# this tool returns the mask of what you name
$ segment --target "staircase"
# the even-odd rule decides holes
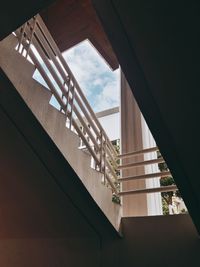
[[[111,187],[101,185],[104,180],[104,174],[98,170],[91,167],[91,154],[86,151],[79,149],[80,137],[72,130],[66,127],[66,115],[58,110],[56,108],[49,104],[52,96],[52,92],[32,78],[36,68],[30,61],[20,55],[15,49],[18,43],[18,39],[13,34],[4,39],[0,44],[1,53],[0,56],[0,63],[2,68],[30,109],[45,130],[63,155],[73,168],[93,198],[110,221],[114,227],[118,230],[119,224],[120,212],[121,206],[112,202],[112,192]]]
[[[156,164],[164,162],[163,158],[148,160],[140,162],[133,162],[126,164],[123,163],[123,159],[135,157],[135,155],[153,152],[158,150],[158,147],[148,148],[119,155],[116,151],[104,130],[95,115],[71,71],[50,34],[39,14],[25,24],[13,34],[0,43],[1,52],[0,57],[0,62],[1,66],[30,109],[63,155],[75,171],[91,195],[117,230],[118,230],[121,206],[116,204],[111,201],[113,196],[118,197],[125,195],[172,191],[177,191],[176,185],[154,188],[147,188],[120,192],[119,185],[125,181],[169,176],[170,172],[161,172],[120,178],[116,175],[120,170],[152,164]],[[42,85],[32,78],[36,69],[38,70],[47,85],[46,87]],[[49,103],[53,95],[57,101],[60,109],[60,111]],[[80,149],[80,140],[82,145],[82,149]],[[120,159],[121,164],[117,163]]]

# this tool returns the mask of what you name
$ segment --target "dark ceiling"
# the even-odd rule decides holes
[[[40,13],[59,47],[62,52],[68,49],[86,39],[88,39],[102,56],[110,67],[114,70],[119,67],[118,61],[107,37],[92,5],[91,0],[61,0],[57,1],[53,0],[40,0],[31,1],[20,0],[12,2],[12,8],[10,8],[10,2],[8,1],[3,3],[0,10],[0,40],[2,39],[22,25],[29,19],[38,13]]]
[[[8,35],[22,25],[22,24],[35,15],[45,7],[51,4],[55,0],[38,0],[30,1],[22,0],[18,0],[16,1],[12,1],[12,3],[9,1],[5,1],[1,4],[0,13],[0,40],[7,36]]]
[[[119,62],[142,112],[169,167],[180,190],[191,215],[200,233],[200,187],[199,162],[200,140],[200,107],[199,103],[200,95],[200,18],[200,2],[193,0],[189,2],[183,1],[157,1],[141,0],[135,1],[127,0],[121,1],[93,0],[94,5],[103,24],[104,28],[117,55]]]
[[[61,0],[57,1],[42,12],[41,14],[46,24],[58,46],[62,52],[68,49],[86,39],[88,39],[98,51],[113,70],[117,69],[119,65],[116,57],[98,18],[90,0]]]

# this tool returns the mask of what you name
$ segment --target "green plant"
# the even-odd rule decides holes
[[[119,155],[120,151],[119,140],[115,140],[113,141],[112,142],[112,143],[115,148],[115,149]],[[115,194],[113,194],[112,199],[113,202],[117,204],[121,204],[121,201],[119,196]],[[120,183],[116,181],[114,183],[116,187],[118,190],[119,192],[120,190]],[[120,172],[119,170],[115,170],[115,172],[118,178],[120,176]],[[120,161],[121,160],[117,159],[116,163],[119,165]],[[110,162],[113,167],[113,164],[111,160]]]
[[[174,192],[163,192],[161,193],[162,199],[163,213],[164,215],[169,214],[169,205],[172,205],[172,199]],[[166,176],[168,177],[163,177],[160,181],[161,186],[164,186],[175,185],[175,182],[172,176]],[[161,172],[164,171],[169,171],[167,164],[164,161],[163,163],[159,163],[158,166]],[[161,154],[158,150],[157,155],[157,157],[160,158],[163,156]],[[175,193],[176,196],[180,197],[180,192],[177,190]]]

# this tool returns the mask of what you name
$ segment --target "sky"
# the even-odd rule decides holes
[[[119,69],[115,71],[112,71],[106,62],[98,52],[92,45],[89,41],[86,40],[63,53],[64,58],[72,71],[81,88],[88,100],[94,111],[97,112],[107,109],[119,106]],[[45,86],[46,84],[41,76],[37,70],[36,70],[33,77],[39,82]],[[50,103],[59,109],[59,105],[53,96]],[[44,64],[44,68],[46,69],[47,73],[49,73]],[[54,81],[54,85],[56,85]]]
[[[91,45],[89,41],[85,40],[79,44],[63,53],[63,55],[72,71],[79,84],[86,96],[89,102],[93,108],[95,112],[101,111],[110,108],[114,107],[119,106],[119,69],[113,72],[103,58],[99,54],[95,48]]]

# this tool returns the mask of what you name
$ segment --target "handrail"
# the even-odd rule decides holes
[[[119,155],[100,123],[89,103],[82,91],[77,81],[44,23],[39,15],[37,15],[26,23],[18,30],[15,33],[19,41],[17,49],[23,56],[26,50],[26,59],[29,56],[33,63],[36,67],[45,81],[51,92],[53,94],[60,106],[60,111],[64,112],[69,123],[69,130],[73,127],[85,146],[88,150],[95,162],[95,168],[103,174],[105,179],[110,186],[112,190],[116,195],[121,196],[127,194],[136,194],[146,192],[164,192],[164,188],[134,190],[126,192],[118,192],[117,183],[130,180],[145,179],[153,177],[159,177],[159,173],[135,176],[122,178],[118,178],[119,170],[151,164],[156,164],[164,162],[163,158],[154,159],[138,162],[127,163],[119,165],[118,161],[123,159],[142,154],[158,151],[158,146],[154,147],[126,153]],[[160,174],[160,176],[165,176],[168,172]],[[176,187],[170,187],[173,189]]]
[[[21,30],[17,30],[15,33],[19,41],[18,49],[19,53],[22,45],[21,53],[26,51],[26,57],[30,57],[33,62],[47,84],[53,95],[54,95],[60,106],[62,111],[66,114],[66,118],[70,121],[70,129],[72,125],[95,161],[98,170],[105,172],[105,178],[115,194],[118,194],[114,181],[118,180],[117,179],[115,168],[117,167],[116,162],[117,152],[108,137],[97,118],[89,103],[83,93],[79,85],[72,72],[67,64],[55,42],[51,36],[46,26],[39,15],[37,15],[22,26]],[[86,137],[80,128],[80,126],[77,122],[77,118],[81,125],[88,137]]]
[[[91,107],[87,99],[83,93],[78,83],[71,70],[64,59],[57,46],[55,42],[51,36],[46,26],[42,20],[40,16],[38,16],[38,20],[40,25],[45,32],[46,36],[51,44],[52,44],[53,49],[54,49],[56,54],[58,55],[60,60],[70,77],[80,96],[88,110],[91,114],[94,121],[98,127],[103,133],[104,137],[107,139],[108,145],[115,157],[118,155],[116,151],[108,137],[106,133],[103,129],[98,119],[97,118],[95,113]]]
[[[38,21],[40,25],[45,32],[46,37],[49,39],[49,42],[55,50],[56,54],[58,55],[61,62],[69,74],[73,82],[73,83],[77,89],[77,90],[85,104],[92,116],[95,122],[99,128],[103,130],[103,133],[106,138],[107,138],[109,147],[110,147],[115,156],[117,156],[117,153],[107,135],[103,129],[93,110],[90,105],[82,91],[78,83],[69,67],[64,59],[55,42],[51,36],[46,26],[40,16],[38,14]]]

